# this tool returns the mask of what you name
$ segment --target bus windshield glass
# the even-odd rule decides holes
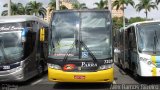
[[[21,33],[20,29],[21,30],[20,27],[17,27],[13,26],[9,27],[10,24],[9,23],[7,27],[7,24],[3,25],[1,23],[0,27],[1,25],[0,29],[1,27],[0,38],[0,65],[9,64],[19,61],[22,58],[23,54],[23,48],[21,40]],[[19,28],[20,30],[18,31]],[[9,31],[10,30],[12,31]],[[16,31],[13,31],[14,30]]]
[[[93,54],[96,58],[97,59],[101,59],[110,58],[112,53],[111,50],[112,50],[111,47],[112,46],[111,43],[111,22],[110,15],[105,12],[82,12],[81,17],[82,18],[81,23],[82,21],[81,26],[81,36],[82,40]],[[82,57],[83,58],[84,56],[84,58],[88,56],[83,55],[83,53],[84,53],[88,52],[82,44]]]
[[[142,24],[138,25],[138,45],[140,52],[144,52],[154,54],[160,54],[160,22],[153,22],[155,23],[150,23]]]
[[[112,51],[111,36],[112,38],[111,31],[111,24],[110,13],[109,13],[105,11],[88,11],[76,12],[72,11],[74,12],[58,12],[54,14],[52,24],[52,34],[51,38],[50,49],[49,51],[50,57],[58,59],[63,59],[67,56],[70,59],[78,60],[83,59],[83,60],[86,59],[86,60],[94,58],[93,57],[93,56],[97,59],[103,59],[110,58],[112,55]]]

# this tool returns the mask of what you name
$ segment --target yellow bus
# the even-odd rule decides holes
[[[107,82],[108,83],[112,83],[113,81],[114,76],[113,63],[113,54],[112,33],[112,26],[111,13],[107,10],[62,10],[60,11],[55,11],[52,15],[49,38],[49,54],[47,62],[48,64],[48,77],[49,81],[58,82],[92,82],[90,83],[96,82],[103,83]]]

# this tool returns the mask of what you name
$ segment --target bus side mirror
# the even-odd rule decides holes
[[[45,28],[41,28],[40,31],[40,41],[43,42],[45,41]]]
[[[29,31],[28,28],[24,28],[21,33],[21,42],[26,42],[26,39],[28,31]]]

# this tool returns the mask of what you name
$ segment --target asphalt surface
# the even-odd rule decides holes
[[[160,86],[157,85],[160,85],[160,78],[143,78],[135,79],[131,72],[129,71],[125,71],[120,68],[116,65],[114,66],[115,72],[115,76],[114,80],[113,85],[104,83],[71,83],[61,83],[49,82],[47,78],[47,71],[43,76],[39,77],[35,77],[28,81],[23,83],[5,83],[1,84],[1,86],[0,90],[67,90],[74,90],[72,89],[79,90],[98,90],[115,89],[132,89],[137,90],[133,88],[134,87],[128,87],[124,85],[131,85],[135,86],[138,85],[137,88],[142,88],[143,90],[145,86],[146,87],[150,89],[148,90],[151,90],[150,87],[147,87],[148,86],[153,86],[155,90],[156,89],[160,89]]]

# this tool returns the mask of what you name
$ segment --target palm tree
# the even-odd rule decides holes
[[[123,9],[124,12],[125,7],[124,9],[125,4],[127,6],[130,4],[132,6],[136,5],[135,4],[133,0],[115,0],[112,5],[114,7],[116,7],[116,10],[121,9]]]
[[[97,5],[97,8],[100,9],[108,9],[107,4],[108,4],[108,0],[100,0],[99,4],[98,2],[97,2],[93,4]]]
[[[44,8],[42,3],[34,1],[32,1],[26,4],[26,9],[30,15],[31,14],[37,16],[43,16],[43,19],[46,14],[46,9]]]
[[[128,6],[130,4],[132,6],[136,5],[135,4],[133,0],[115,0],[112,4],[113,7],[112,8],[116,7],[116,10],[122,9],[123,11],[124,14],[125,5]],[[125,27],[125,17],[123,13],[123,27]]]
[[[50,0],[50,1],[49,5],[48,3],[49,9],[50,12],[54,10],[56,10],[56,0]],[[66,6],[62,5],[60,5],[60,10],[68,9]]]
[[[160,2],[160,0],[156,0],[156,3],[159,4]]]
[[[85,3],[80,3],[82,4],[78,3],[73,3],[72,6],[74,9],[86,9],[87,7]]]
[[[50,3],[48,5],[50,9],[49,11],[57,10],[56,9],[56,0],[50,0]]]
[[[140,0],[140,2],[135,6],[136,10],[140,12],[140,11],[144,9],[145,10],[146,18],[147,20],[148,16],[148,10],[150,13],[151,9],[153,9],[157,8],[158,10],[158,8],[155,2],[153,2],[150,0]]]
[[[21,15],[25,14],[25,8],[22,3],[15,3],[11,2],[11,15]],[[1,15],[4,16],[8,15],[8,10],[4,10],[4,12],[3,10]],[[3,7],[8,7],[8,4],[4,4]]]
[[[60,10],[64,10],[69,9],[64,5],[60,5]]]

